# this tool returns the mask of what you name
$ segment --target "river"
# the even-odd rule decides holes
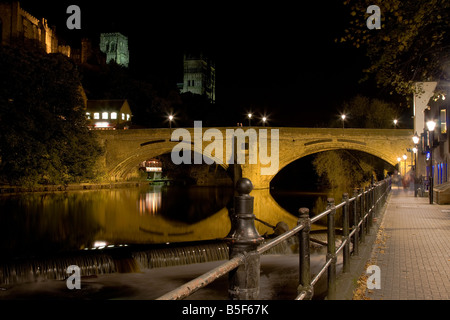
[[[113,245],[149,244],[198,241],[220,239],[226,236],[230,230],[230,222],[226,206],[233,200],[233,189],[229,187],[188,187],[143,185],[135,188],[91,190],[45,193],[28,193],[0,196],[0,240],[1,260],[32,257]],[[292,228],[297,222],[296,213],[300,207],[312,207],[317,195],[293,191],[253,190],[251,195],[255,197],[255,216],[273,227],[282,220]],[[259,234],[268,234],[272,232],[271,227],[255,221]]]

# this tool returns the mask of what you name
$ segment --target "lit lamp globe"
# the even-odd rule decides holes
[[[426,124],[429,131],[434,131],[434,130],[436,126],[436,122],[431,120],[432,121],[428,121]]]

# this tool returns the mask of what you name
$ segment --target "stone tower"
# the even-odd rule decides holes
[[[118,64],[123,66],[128,67],[129,61],[128,38],[120,33],[102,33],[100,36],[100,50],[106,54],[106,62],[108,63],[112,60]]]
[[[215,65],[212,61],[202,54],[184,54],[184,75],[182,93],[189,92],[201,95],[206,95],[211,102],[215,103]]]

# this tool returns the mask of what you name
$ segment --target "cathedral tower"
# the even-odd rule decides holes
[[[215,65],[212,61],[202,54],[184,54],[184,74],[182,93],[189,92],[201,95],[206,95],[213,104],[215,101]]]
[[[102,33],[100,36],[100,50],[106,54],[106,62],[109,63],[112,59],[118,64],[123,66],[128,67],[129,61],[128,38],[120,33]]]

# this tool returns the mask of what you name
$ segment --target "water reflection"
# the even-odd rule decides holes
[[[176,242],[197,241],[223,238],[229,233],[231,226],[227,206],[233,198],[233,189],[228,187],[198,187],[148,186],[138,188],[114,189],[45,194],[41,193],[0,196],[0,260],[16,257],[27,257],[93,248],[98,241],[102,241],[105,246],[116,244],[142,244]],[[268,190],[253,190],[251,194],[255,198],[254,211],[256,217],[274,226],[281,221],[285,221],[291,228],[297,224],[297,217],[284,209],[274,200]],[[257,231],[261,234],[270,234],[273,230],[264,224],[256,222]]]
[[[155,215],[161,210],[162,204],[162,194],[161,190],[162,186],[155,186],[146,193],[141,193],[139,199],[139,211],[140,215]]]

